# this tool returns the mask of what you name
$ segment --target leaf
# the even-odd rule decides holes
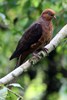
[[[8,92],[8,89],[6,87],[2,87],[4,88],[0,89],[0,100],[5,100]]]
[[[62,80],[63,84],[60,89],[59,94],[59,99],[57,100],[67,100],[67,80],[64,79]]]
[[[5,20],[5,15],[2,13],[0,13],[0,17],[4,20]]]
[[[19,84],[17,83],[14,83],[7,85],[10,86],[16,87],[21,89],[25,89]]]

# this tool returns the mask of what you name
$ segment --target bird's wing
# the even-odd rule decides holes
[[[31,45],[34,45],[32,44],[37,43],[40,38],[42,34],[42,28],[41,24],[37,23],[36,23],[32,25],[24,34],[18,43],[18,44],[15,51],[14,52],[10,58],[10,60],[19,56],[25,51],[28,51],[26,50],[30,49]]]

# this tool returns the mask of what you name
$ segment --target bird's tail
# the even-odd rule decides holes
[[[15,58],[19,57],[20,53],[21,52],[14,51],[10,58],[8,59],[11,60]]]
[[[20,55],[17,61],[16,67],[15,68],[19,67],[21,64],[25,62],[25,60],[27,57],[29,53],[25,53],[21,55]]]

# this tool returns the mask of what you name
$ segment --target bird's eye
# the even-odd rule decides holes
[[[49,12],[48,11],[48,15],[53,16],[53,14]]]

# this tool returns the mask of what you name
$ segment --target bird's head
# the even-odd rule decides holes
[[[56,18],[55,15],[55,11],[51,9],[45,9],[47,10],[43,11],[41,17],[42,15],[42,18],[47,20],[48,21],[54,19],[52,18]]]

